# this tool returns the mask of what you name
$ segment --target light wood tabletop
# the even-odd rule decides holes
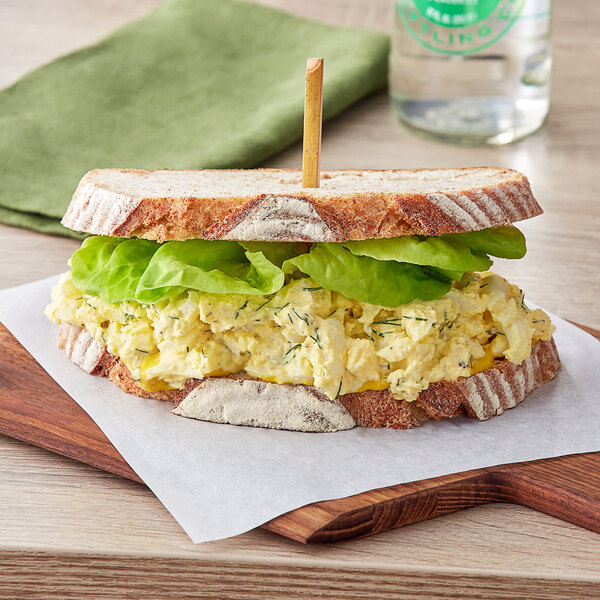
[[[487,505],[364,539],[332,545],[304,546],[259,529],[224,541],[194,545],[149,490],[143,486],[0,435],[0,598],[313,598],[439,598],[462,597],[492,599],[600,598],[600,535],[528,509],[506,504]],[[385,94],[374,95],[324,126],[322,168],[399,168],[495,165],[517,168],[527,174],[545,215],[522,224],[530,250],[523,261],[498,261],[495,269],[522,287],[528,298],[561,316],[600,329],[600,202],[595,178],[600,160],[600,130],[597,61],[600,51],[596,30],[600,22],[600,4],[593,0],[554,2],[553,34],[555,58],[551,111],[545,127],[525,140],[500,148],[461,148],[416,138],[393,121]],[[121,24],[147,13],[159,0],[0,0],[0,88],[40,64],[99,38]],[[61,272],[78,242],[0,225],[0,289]],[[392,22],[389,0],[262,0],[268,4],[323,21],[388,31]],[[302,158],[299,144],[270,159],[265,166],[299,167]]]

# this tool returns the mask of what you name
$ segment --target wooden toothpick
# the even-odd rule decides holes
[[[307,59],[306,77],[303,148],[303,170],[302,187],[320,187],[320,162],[322,119],[322,98],[323,76],[323,58],[311,58]]]

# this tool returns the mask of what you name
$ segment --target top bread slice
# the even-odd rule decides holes
[[[508,169],[482,167],[458,169],[404,170],[346,170],[321,172],[321,188],[302,188],[302,171],[286,169],[222,170],[165,170],[101,169],[87,173],[78,186],[62,222],[67,228],[96,235],[145,238],[160,241],[195,239],[217,240],[334,242],[411,235],[438,235],[451,232],[460,233],[508,224],[541,214],[542,210],[534,198],[527,178],[519,172]]]

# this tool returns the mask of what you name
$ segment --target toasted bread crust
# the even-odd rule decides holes
[[[411,234],[434,235],[451,232],[459,233],[503,225],[539,215],[542,211],[532,194],[527,177],[513,170],[481,167],[469,169],[362,171],[351,170],[322,172],[323,186],[317,189],[300,187],[301,172],[288,169],[178,171],[102,170],[90,171],[80,182],[62,222],[68,228],[97,235],[146,238],[161,241],[188,239],[327,242],[394,237]],[[241,183],[229,194],[215,193],[215,181],[230,177]],[[171,178],[180,181],[186,177],[194,180],[193,196],[183,184],[174,192],[168,185]],[[351,191],[352,182],[371,182]],[[202,187],[202,177],[210,179],[206,193]],[[132,188],[141,192],[123,191],[130,179]],[[144,185],[152,186],[154,195],[145,192]],[[111,186],[111,177],[118,178],[120,184]]]
[[[471,377],[431,384],[428,389],[421,392],[417,400],[410,402],[394,399],[389,390],[376,391],[372,390],[342,395],[337,399],[358,425],[365,427],[407,429],[418,426],[425,421],[452,418],[464,414],[479,420],[486,420],[516,406],[531,392],[556,376],[561,364],[554,341],[546,341],[539,340],[534,343],[531,355],[518,365],[505,360],[497,361],[494,366]],[[109,354],[105,347],[102,353],[98,353],[99,342],[95,341],[84,328],[62,323],[59,330],[59,345],[75,363],[89,373],[107,377],[126,392],[139,396],[175,402],[176,406],[205,380],[189,379],[183,389],[154,392],[147,392],[138,386],[121,360]],[[321,392],[309,386],[302,386],[314,391],[315,395],[322,396]],[[65,343],[69,339],[76,339],[78,343]],[[221,380],[234,380],[240,378],[232,377]]]
[[[365,427],[386,427],[406,429],[416,426],[428,419],[439,420],[465,414],[479,420],[486,420],[516,406],[531,392],[556,376],[561,364],[554,340],[545,341],[538,340],[534,343],[531,355],[518,365],[506,360],[497,361],[493,367],[467,378],[461,378],[455,381],[444,381],[431,384],[428,389],[422,391],[414,402],[399,401],[394,399],[389,390],[363,392],[341,396],[340,400],[358,424]]]

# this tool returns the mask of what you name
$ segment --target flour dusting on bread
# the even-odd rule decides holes
[[[126,221],[139,205],[141,200],[122,194],[117,194],[112,191],[96,186],[92,183],[85,182],[85,178],[77,189],[74,197],[61,221],[62,225],[76,231],[93,231],[97,235],[113,235],[120,225]]]
[[[344,407],[338,402],[329,398],[314,387],[297,385],[275,384],[256,380],[228,378],[207,378],[189,393],[173,410],[174,414],[212,422],[309,432],[330,432],[350,429],[356,425],[355,421]]]
[[[313,205],[304,199],[288,196],[267,195],[255,202],[238,217],[228,233],[221,235],[220,239],[230,240],[283,241],[309,241],[317,239],[324,242],[338,242],[338,238],[322,219]],[[228,224],[224,223],[221,228],[226,231]]]
[[[75,326],[67,323],[62,323],[59,328],[58,339],[59,348],[63,349],[71,361],[89,374],[97,374],[103,359],[108,353],[105,345],[95,340],[84,328]]]

